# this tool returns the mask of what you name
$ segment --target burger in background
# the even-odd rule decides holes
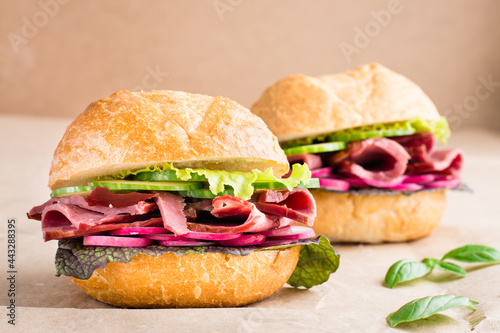
[[[417,85],[406,78],[378,64],[368,64],[351,71],[335,75],[312,77],[299,74],[291,75],[278,81],[265,90],[258,101],[252,106],[251,111],[263,119],[271,130],[278,138],[290,163],[303,162],[309,165],[313,177],[319,177],[320,189],[311,190],[318,206],[318,214],[314,227],[315,232],[327,235],[332,242],[363,242],[370,243],[408,241],[426,236],[439,224],[445,208],[445,189],[462,189],[460,182],[462,155],[458,149],[440,150],[436,148],[437,140],[445,143],[450,134],[446,119],[440,116],[435,106],[428,97]]]

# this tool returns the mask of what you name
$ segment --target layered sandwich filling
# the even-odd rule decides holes
[[[319,183],[311,178],[307,165],[294,165],[291,176],[286,179],[275,178],[270,168],[265,172],[256,171],[251,173],[219,171],[203,169],[177,169],[171,163],[133,172],[124,172],[92,181],[89,185],[58,189],[52,193],[53,198],[41,205],[33,208],[28,214],[29,218],[40,220],[45,241],[84,236],[85,243],[92,245],[122,244],[120,239],[104,237],[89,237],[104,234],[148,238],[148,242],[142,240],[134,243],[150,245],[154,240],[167,242],[171,245],[183,245],[188,239],[192,245],[207,245],[207,240],[237,245],[254,245],[264,243],[266,239],[265,232],[281,229],[280,237],[290,233],[290,239],[309,238],[315,236],[311,229],[289,228],[295,221],[311,227],[316,215],[315,201],[305,187],[318,187]],[[152,237],[149,233],[161,233],[163,237]],[[135,244],[129,239],[124,239],[123,244]],[[251,238],[247,234],[259,235]]]
[[[361,127],[327,134],[317,137],[307,138],[284,143],[285,150],[291,163],[301,162],[309,165],[313,177],[318,177],[321,188],[342,192],[374,188],[402,191],[416,191],[427,189],[457,188],[460,184],[460,174],[462,163],[462,152],[458,149],[436,149],[437,140],[445,142],[450,132],[445,118],[438,121],[428,121],[417,118],[410,121]]]
[[[307,188],[320,186],[318,180],[311,177],[307,165],[294,165],[290,176],[286,178],[275,178],[270,168],[264,172],[256,171],[250,173],[197,169],[178,169],[169,163],[140,170],[128,171],[89,182],[87,186],[79,186],[56,189],[52,193],[52,198],[41,205],[32,208],[28,214],[29,218],[41,221],[44,240],[60,240],[56,258],[57,275],[63,274],[87,280],[96,268],[102,268],[109,262],[129,262],[132,257],[140,253],[157,256],[170,252],[180,255],[195,253],[203,254],[213,252],[235,255],[247,255],[256,250],[277,250],[292,246],[304,246],[299,263],[288,284],[295,286],[304,286],[308,288],[324,282],[337,269],[339,257],[326,238],[316,236],[312,228],[316,213],[315,201]],[[315,270],[318,274],[310,275]]]

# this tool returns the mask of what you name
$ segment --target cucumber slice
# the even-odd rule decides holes
[[[286,189],[287,187],[283,184],[279,182],[256,182],[251,185],[257,190],[258,189]],[[320,187],[318,178],[310,178],[309,183],[305,184],[301,182],[294,188],[318,188]]]
[[[234,193],[233,189],[228,189],[216,195],[212,193],[209,189],[194,189],[196,190],[180,191],[179,194],[186,197],[198,198],[203,199],[212,199],[218,196],[230,195],[234,197]]]
[[[94,181],[89,184],[95,186],[103,187],[107,188],[111,190],[147,190],[170,191],[182,191],[193,190],[203,188],[203,183],[199,182],[172,181],[164,182],[156,182],[134,181],[126,181],[124,180],[120,181],[112,180],[107,181]]]
[[[212,193],[209,189],[200,189],[185,191],[180,191],[179,194],[183,196],[188,197],[206,199],[212,199],[218,196],[230,195],[234,197],[234,189],[230,188],[216,195]],[[286,189],[286,186],[279,182],[257,182],[252,184],[255,190],[266,189]],[[320,186],[318,178],[311,178],[309,182],[305,184],[301,182],[294,188],[319,188]]]
[[[175,170],[163,170],[161,171],[143,172],[139,173],[133,177],[134,180],[147,181],[183,181],[177,177]],[[202,175],[198,175],[197,173],[191,173],[191,179],[188,181],[204,181],[204,182],[208,181],[206,177]]]
[[[71,187],[66,187],[57,189],[51,192],[50,196],[53,197],[57,197],[76,194],[85,195],[91,192],[94,188],[94,186],[75,186]]]
[[[391,128],[387,128],[382,125],[378,125],[366,126],[359,128],[349,129],[333,133],[327,135],[327,141],[339,141],[348,142],[369,139],[367,138],[382,137],[390,137],[408,135],[414,134],[417,131],[408,124],[405,128],[405,126]]]
[[[319,153],[326,152],[337,151],[345,149],[346,145],[344,142],[327,142],[325,143],[315,144],[293,147],[284,149],[285,155],[293,155],[307,153]]]

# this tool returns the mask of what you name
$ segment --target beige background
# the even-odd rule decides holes
[[[494,332],[500,332],[500,265],[479,268],[476,264],[467,265],[467,277],[461,279],[437,272],[428,278],[392,289],[383,286],[383,276],[392,263],[404,257],[417,261],[425,257],[439,257],[453,248],[472,243],[499,247],[500,209],[497,197],[500,180],[500,118],[500,0],[401,0],[398,7],[393,0],[353,1],[277,1],[255,0],[158,1],[100,0],[0,0],[0,157],[0,225],[0,257],[4,274],[0,281],[0,332],[113,332],[117,331],[142,332],[173,330],[181,332],[310,332],[402,332],[387,326],[385,316],[405,303],[419,297],[449,293],[467,296],[481,303],[475,313],[467,309],[452,309],[426,320],[399,327],[406,332]],[[281,77],[294,72],[316,75],[342,71],[370,61],[377,61],[408,76],[422,86],[457,130],[449,145],[463,148],[466,158],[462,177],[475,193],[448,192],[449,201],[443,221],[429,237],[409,243],[373,245],[334,245],[342,256],[340,268],[327,283],[308,291],[284,288],[270,298],[247,307],[225,309],[125,310],[113,308],[88,298],[66,278],[54,276],[53,259],[57,243],[43,243],[39,222],[25,218],[26,210],[48,199],[47,176],[54,149],[69,121],[93,101],[120,89],[176,89],[230,97],[249,107],[266,86]],[[17,219],[17,327],[7,324],[6,307],[9,301],[6,274],[7,241],[6,220]],[[340,47],[347,44],[358,49],[347,58]],[[372,13],[387,13],[390,9],[398,13],[379,17],[379,24]],[[363,40],[358,30],[375,29]],[[217,12],[213,5],[230,4]]]
[[[376,61],[404,74],[422,86],[449,120],[455,130],[475,126],[486,126],[500,132],[500,0],[428,0],[298,1],[236,0],[176,1],[156,0],[142,1],[120,0],[93,1],[69,0],[32,0],[16,1],[0,0],[0,113],[60,116],[73,118],[91,102],[120,89],[169,89],[228,96],[249,107],[265,87],[281,77],[296,72],[314,75],[343,71],[366,62]],[[484,81],[494,82],[485,86]]]

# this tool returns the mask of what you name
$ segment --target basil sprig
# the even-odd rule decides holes
[[[425,258],[420,262],[416,262],[406,259],[401,260],[393,264],[389,269],[385,277],[385,283],[389,288],[393,288],[396,284],[420,278],[432,272],[434,268],[464,277],[467,271],[462,267],[445,260],[451,260],[468,263],[485,263],[500,262],[500,250],[490,247],[482,245],[467,245],[455,249],[445,254],[441,259],[429,258]]]
[[[389,314],[386,318],[392,328],[393,327],[401,323],[410,322],[427,318],[439,312],[453,308],[462,307],[466,307],[473,311],[476,310],[474,306],[479,304],[478,302],[470,300],[466,297],[447,294],[448,295],[430,296],[414,300],[404,305],[396,311]]]

